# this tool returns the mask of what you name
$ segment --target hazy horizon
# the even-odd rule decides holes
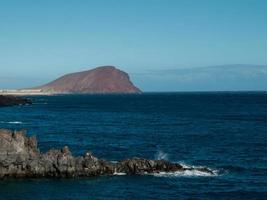
[[[140,73],[129,73],[131,81],[144,92],[170,92],[213,91],[267,91],[267,65],[253,65],[237,64],[235,65],[221,65],[202,67],[204,66],[188,68],[177,68],[161,70],[145,70]],[[18,89],[29,88],[44,85],[64,75],[80,71],[74,71],[45,79],[34,77],[21,77],[18,81],[16,77],[0,77],[0,81],[1,89]],[[88,67],[85,71],[93,69],[96,67]],[[117,66],[114,66],[118,69],[122,69]]]

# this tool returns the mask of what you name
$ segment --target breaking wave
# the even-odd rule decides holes
[[[166,172],[148,173],[146,172],[142,175],[147,175],[157,177],[169,178],[180,177],[212,177],[219,176],[219,171],[214,169],[212,169],[205,167],[197,167],[180,164],[186,169],[183,171],[170,172]],[[127,175],[127,173],[121,172],[116,172],[116,171],[112,174],[115,176],[123,176]],[[210,170],[208,171],[203,171],[203,168]]]
[[[150,174],[148,175],[152,175],[158,177],[182,177],[180,176],[189,177],[200,176],[205,177],[214,176],[218,176],[218,170],[211,169],[207,167],[203,166],[193,166],[178,162],[176,163],[180,164],[185,170],[184,171],[170,172],[162,172]],[[167,158],[169,158],[168,154],[160,150],[155,154],[155,159],[158,160],[170,160]],[[211,172],[206,172],[201,169],[205,168],[209,170]]]
[[[152,175],[156,177],[211,177],[218,176],[218,174],[213,171],[213,174],[206,172],[201,171],[197,169],[193,169],[191,170],[180,171],[174,172],[165,172],[153,173]]]
[[[218,170],[213,169],[203,166],[193,166],[187,165],[183,163],[178,163],[185,169],[184,171],[170,172],[165,172],[153,173],[152,175],[156,177],[211,177],[218,176]],[[209,170],[211,172],[204,171],[201,169],[205,168]]]
[[[182,166],[184,170],[173,172],[164,172],[162,171],[154,173],[148,173],[146,172],[142,175],[147,175],[152,176],[150,175],[157,177],[164,177],[168,178],[175,177],[214,177],[219,175],[219,170],[209,168],[205,166],[198,166],[188,165],[182,162],[174,162]],[[164,151],[159,150],[155,155],[155,160],[168,160],[168,154],[163,152]],[[115,176],[123,176],[128,174],[126,173],[120,172],[116,172],[116,171],[112,174]],[[110,161],[113,163],[117,163],[117,161]]]

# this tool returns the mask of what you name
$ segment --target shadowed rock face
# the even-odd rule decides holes
[[[82,156],[75,157],[71,153],[67,146],[60,150],[52,149],[43,154],[38,150],[36,137],[27,137],[24,131],[13,131],[2,129],[0,129],[0,178],[38,178],[47,177],[45,178],[54,177],[62,178],[71,177],[87,177],[105,175],[112,175],[118,173],[124,173],[130,175],[139,175],[148,173],[171,172],[189,170],[184,168],[180,165],[163,160],[149,160],[141,158],[134,158],[114,163],[99,159],[95,157],[89,152]],[[214,173],[205,167],[199,170],[212,174]]]
[[[8,106],[23,105],[27,104],[31,104],[31,101],[30,100],[19,97],[11,96],[6,96],[0,95],[0,107]]]
[[[130,79],[128,74],[112,66],[102,66],[104,67],[99,67],[91,70],[80,72],[65,75],[52,82],[40,87],[35,88],[33,89],[38,89],[43,92],[62,93],[139,93],[141,92],[138,88],[134,86]]]

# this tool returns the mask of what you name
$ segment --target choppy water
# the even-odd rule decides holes
[[[134,156],[138,156],[152,159],[161,158],[191,166],[206,166],[216,171],[217,176],[208,176],[197,171],[171,174],[162,173],[157,175],[137,176],[116,176],[69,180],[18,180],[0,181],[0,199],[7,199],[164,199],[267,199],[267,93],[157,93],[153,94],[133,95],[87,95],[49,96],[31,97],[35,104],[28,106],[0,108],[0,128],[27,129],[30,135],[37,135],[41,151],[45,151],[52,147],[60,148],[68,144],[75,155],[83,154],[87,149],[91,151],[98,157],[114,161]]]

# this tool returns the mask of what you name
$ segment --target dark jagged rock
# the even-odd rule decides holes
[[[118,173],[135,174],[155,173],[163,171],[166,172],[173,172],[183,170],[183,168],[182,166],[178,164],[174,164],[169,162],[165,160],[149,160],[141,158],[131,158],[133,159],[129,159],[119,162],[116,167],[118,167],[116,169]]]
[[[32,102],[28,99],[23,98],[14,96],[6,96],[0,95],[0,107],[11,106],[20,105],[31,104]]]
[[[189,170],[180,165],[163,160],[149,160],[141,158],[134,158],[114,163],[99,159],[95,157],[89,152],[82,156],[75,157],[71,153],[67,146],[60,150],[52,149],[43,154],[38,150],[36,137],[27,137],[25,131],[13,131],[2,129],[0,129],[0,178],[30,178],[55,177],[59,178],[74,177],[87,177],[105,175],[110,175],[118,173],[123,173],[131,175],[151,173],[168,172],[173,172]],[[202,171],[212,174],[214,173],[206,168],[201,168]]]

